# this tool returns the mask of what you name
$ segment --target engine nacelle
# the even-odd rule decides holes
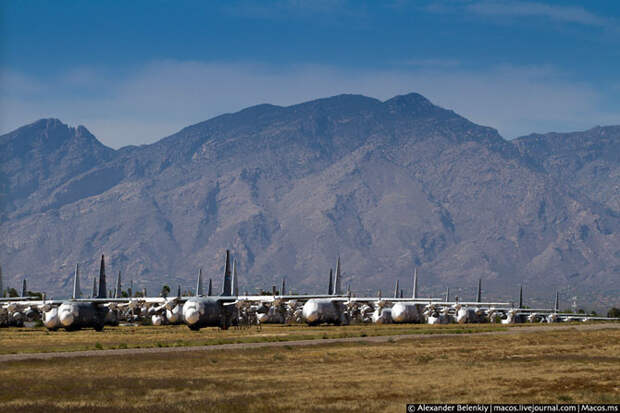
[[[49,310],[43,312],[43,316],[42,318],[43,324],[47,329],[52,330],[57,330],[60,326],[60,321],[58,317],[58,308],[50,306]]]
[[[377,308],[374,313],[373,311],[372,318],[372,322],[376,324],[388,324],[392,323],[392,318],[391,311],[393,311],[389,308]]]
[[[171,309],[166,311],[166,318],[169,323],[174,324],[181,323],[183,320],[183,310],[181,305],[177,305]]]

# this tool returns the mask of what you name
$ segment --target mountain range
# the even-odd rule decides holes
[[[31,288],[58,295],[68,294],[74,265],[81,262],[84,276],[90,279],[97,271],[99,254],[107,255],[111,272],[122,271],[125,284],[132,279],[136,288],[160,289],[161,284],[192,286],[200,266],[219,285],[225,249],[231,249],[237,259],[241,290],[252,292],[279,283],[283,276],[299,292],[326,292],[329,270],[341,256],[345,281],[358,293],[392,292],[396,279],[410,292],[412,271],[418,267],[421,294],[441,296],[446,287],[466,300],[473,297],[477,278],[482,278],[485,297],[514,300],[522,283],[529,305],[550,305],[555,289],[559,289],[566,307],[573,296],[586,308],[607,308],[620,302],[620,126],[598,127],[582,132],[535,134],[507,141],[493,128],[478,125],[451,111],[437,106],[419,94],[413,93],[383,101],[359,95],[341,95],[285,107],[263,104],[189,126],[150,145],[129,146],[114,150],[102,144],[84,126],[70,127],[55,119],[42,119],[0,137],[0,259],[6,284],[16,286],[21,278],[28,277]]]

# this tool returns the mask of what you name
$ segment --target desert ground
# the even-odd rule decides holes
[[[376,337],[390,335],[381,342],[371,342],[368,334],[353,338],[361,326],[328,330],[335,336],[348,337],[346,342],[318,343],[307,340],[315,345],[291,345],[280,342],[265,348],[245,348],[241,333],[251,338],[252,330],[223,332],[208,329],[201,331],[196,341],[227,338],[240,341],[239,348],[135,354],[116,354],[100,357],[77,357],[3,361],[0,371],[0,405],[3,411],[222,411],[227,412],[404,411],[406,402],[479,402],[620,403],[620,329],[617,324],[595,326],[577,325],[559,329],[517,327],[479,334],[463,332],[449,336],[449,326],[434,329],[438,334],[418,333],[398,336],[394,329],[424,331],[432,326],[385,326],[367,330]],[[118,341],[123,334],[126,346],[138,347],[135,340],[144,339],[151,348],[188,340],[182,328],[172,327],[158,331],[138,328],[120,327],[108,330],[110,341],[88,330],[72,335],[58,333],[59,344],[76,341],[65,350],[82,348],[85,338],[98,341],[102,348],[124,348]],[[298,337],[304,329],[273,326],[253,334],[268,334]],[[2,350],[11,340],[8,336],[28,335],[25,330],[13,331],[5,330],[0,333]],[[42,341],[45,351],[56,351],[54,340]],[[319,329],[308,329],[310,336],[328,334]],[[36,331],[29,338],[49,336],[42,332]],[[26,346],[25,351],[33,351],[33,346]],[[24,343],[22,336],[14,342]]]

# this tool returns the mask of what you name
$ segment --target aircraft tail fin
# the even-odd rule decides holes
[[[449,302],[450,300],[450,288],[448,287],[447,286],[445,298],[445,302]]]
[[[281,290],[280,295],[285,295],[286,293],[286,277],[283,277]]]
[[[96,298],[97,296],[97,276],[93,277],[93,283],[92,287],[91,298]]]
[[[74,280],[72,298],[75,299],[80,298],[81,294],[80,286],[79,273],[79,264],[76,264],[76,266],[74,276]]]
[[[329,278],[328,295],[333,295],[333,271],[330,267]]]
[[[23,279],[22,287],[22,291],[21,295],[22,297],[26,297],[27,295],[27,280],[25,279]]]
[[[560,292],[556,291],[554,307],[554,309],[557,313],[559,310],[559,293]]]
[[[121,296],[122,289],[121,278],[121,272],[119,269],[118,275],[116,281],[115,289],[114,294],[114,298],[120,298]]]
[[[521,284],[520,288],[519,301],[519,306],[518,308],[522,309],[523,307],[523,287]]]
[[[198,275],[196,291],[196,296],[202,296],[203,294],[203,283],[202,266],[199,270],[199,275]]]
[[[478,280],[478,285],[476,301],[477,302],[479,303],[482,302],[482,298],[481,294],[482,290],[481,279]]]
[[[394,298],[398,298],[399,290],[400,290],[399,285],[399,280],[396,280],[396,283],[394,293]]]
[[[208,290],[208,294],[206,295],[211,296],[213,295],[212,284],[212,280],[213,279],[209,278]]]
[[[340,261],[340,257],[338,257],[334,280],[334,294],[332,295],[338,295],[342,294],[341,287],[341,274]]]
[[[417,298],[417,287],[418,281],[417,266],[414,270],[413,279],[413,287],[412,298]]]
[[[237,264],[237,260],[235,259],[233,260],[232,281],[232,295],[234,296],[238,296],[238,287]]]
[[[179,283],[177,290],[177,298],[181,298],[181,287]]]
[[[226,259],[224,277],[223,287],[222,292],[222,296],[231,296],[232,294],[232,289],[230,261],[230,251],[226,249]]]
[[[99,283],[98,294],[97,298],[107,298],[107,288],[106,284],[105,265],[105,259],[103,254],[101,257],[100,269],[99,278]]]

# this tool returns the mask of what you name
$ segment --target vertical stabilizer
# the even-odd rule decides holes
[[[223,287],[221,296],[232,296],[232,279],[230,264],[230,251],[226,249],[226,259],[224,277]]]
[[[232,295],[234,296],[238,296],[238,288],[237,267],[237,263],[236,259],[233,259],[232,266]]]
[[[333,271],[330,267],[329,278],[328,295],[333,295]]]
[[[208,287],[208,294],[206,295],[211,296],[213,295],[212,283],[212,279],[210,277]]]
[[[203,294],[203,283],[202,268],[200,268],[199,271],[198,280],[197,278],[196,296],[202,296]]]
[[[557,290],[556,293],[554,307],[555,312],[558,312],[559,310],[559,293]]]
[[[95,277],[93,277],[93,283],[91,295],[91,298],[96,298],[97,296],[97,278]]]
[[[477,302],[479,303],[482,302],[481,291],[482,291],[481,280],[480,278],[478,281],[478,285],[476,301]]]
[[[181,287],[179,283],[177,290],[177,298],[181,298]]]
[[[396,280],[396,283],[394,293],[394,298],[398,298],[398,296],[400,288],[399,284],[399,280]]]
[[[72,297],[74,299],[80,298],[81,294],[80,286],[79,273],[79,264],[76,264],[76,266],[74,276],[73,292]]]
[[[334,280],[334,295],[340,295],[342,294],[341,287],[341,272],[340,261],[340,257],[338,257],[337,263]]]
[[[416,299],[418,295],[417,293],[418,277],[417,270],[417,266],[414,270],[413,279],[413,287],[412,298]]]
[[[118,275],[116,281],[115,291],[114,298],[120,298],[121,296],[122,289],[121,276],[121,272],[119,269]]]
[[[286,277],[284,277],[282,281],[282,285],[280,295],[285,295],[286,293]]]
[[[404,290],[402,289],[400,289],[400,298],[403,298],[404,296]]]
[[[104,255],[102,255],[101,258],[100,268],[98,293],[97,298],[107,298],[107,288],[106,284],[105,267],[105,262]]]
[[[519,301],[519,307],[517,308],[522,309],[523,307],[523,287],[521,284],[520,288]]]
[[[23,279],[22,287],[22,291],[21,295],[22,297],[26,297],[27,295],[27,280],[25,279]]]
[[[447,287],[445,297],[445,302],[449,302],[450,300],[450,289],[451,288]]]

